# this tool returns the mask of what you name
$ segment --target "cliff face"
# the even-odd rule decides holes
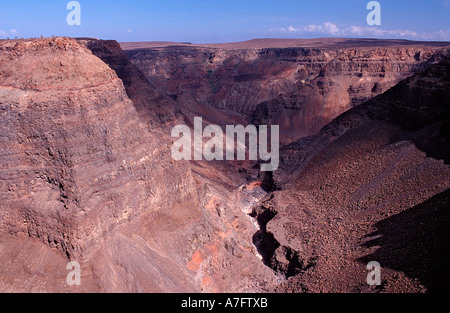
[[[257,48],[236,49],[211,46],[188,46],[142,47],[123,44],[124,48],[131,60],[144,74],[153,86],[163,93],[170,95],[185,107],[201,112],[200,107],[212,107],[241,114],[251,123],[281,125],[282,143],[289,143],[303,137],[315,134],[326,124],[343,112],[385,91],[407,77],[440,59],[439,46],[423,45],[412,46],[405,44],[393,43],[385,45],[381,42],[361,43],[356,42],[343,45],[332,42],[327,45],[321,42],[321,48]]]
[[[184,199],[195,200],[192,178],[187,167],[180,164],[171,168],[174,179],[170,181],[164,180],[172,158],[167,151],[167,139],[161,131],[150,132],[140,119],[126,93],[122,82],[113,71],[87,49],[70,39],[57,38],[52,39],[17,42],[2,42],[0,60],[1,110],[1,143],[3,156],[1,173],[1,234],[36,237],[68,255],[72,259],[79,260],[87,256],[89,249],[96,247],[121,224],[132,220],[150,208],[164,208],[173,206]]]
[[[173,161],[170,154],[171,141],[170,130],[172,126],[183,121],[172,99],[155,91],[129,61],[115,42],[55,38],[35,40],[0,42],[0,135],[2,164],[0,170],[0,252],[3,291],[145,291],[150,292],[247,290],[257,282],[272,279],[270,271],[260,263],[250,239],[254,226],[239,207],[227,204],[241,201],[232,192],[220,191],[216,197],[213,184],[194,176],[188,163]],[[65,284],[66,266],[69,259],[82,263],[83,282],[81,288],[72,289]],[[252,267],[233,267],[233,260]],[[236,281],[230,277],[245,275],[249,278]],[[259,273],[262,278],[251,278]]]

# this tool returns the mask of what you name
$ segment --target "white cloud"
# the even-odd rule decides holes
[[[322,30],[321,27],[322,26],[313,25],[315,24],[312,24],[308,25],[304,27],[303,26],[303,31],[308,32],[317,32]]]
[[[127,29],[126,33],[127,32],[128,33],[132,33],[132,29]]]
[[[335,24],[328,22],[324,24],[325,32],[328,33],[329,33],[334,35],[339,33],[340,31],[340,30]]]
[[[297,33],[319,33],[335,35],[339,35],[342,31],[337,25],[330,22],[326,22],[325,24],[319,25],[312,24],[296,28],[292,25],[287,28],[272,29],[272,31],[284,32]]]
[[[6,31],[0,29],[0,36],[5,37],[18,37],[16,36],[20,33],[15,29],[11,29],[8,31],[10,32]]]
[[[362,35],[363,33],[363,28],[359,26],[355,26],[353,25],[349,27],[349,32],[352,34],[358,35]]]
[[[335,34],[339,34],[340,30],[337,25],[334,24],[330,22],[328,22],[321,25],[316,25],[312,24],[298,28],[294,28],[293,26],[289,26],[288,30],[292,33],[292,32],[305,33],[311,32],[324,33]]]
[[[286,30],[286,28],[271,29],[272,32],[283,33],[296,33],[300,35],[303,34],[322,35],[348,37],[366,37],[389,38],[397,38],[419,40],[439,40],[450,41],[450,30],[442,30],[431,32],[419,32],[408,30],[397,29],[389,30],[377,27],[359,26],[353,25],[341,28],[331,22],[327,22],[319,25],[313,24],[299,27],[289,26]]]

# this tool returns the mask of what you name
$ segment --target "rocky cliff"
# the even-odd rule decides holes
[[[238,205],[241,197],[223,187],[223,181],[233,186],[242,182],[217,174],[215,183],[193,172],[189,164],[172,160],[170,153],[170,127],[184,120],[172,99],[155,91],[129,61],[116,42],[60,38],[0,42],[0,100],[1,110],[0,227],[1,291],[104,291],[167,292],[244,290],[263,287],[264,279],[269,283],[274,276],[259,260],[250,239],[255,227]],[[78,261],[82,266],[82,286],[70,288],[65,282],[68,260]],[[231,278],[237,276],[244,278],[238,281]],[[246,265],[237,268],[236,263]]]
[[[155,88],[164,93],[170,95],[185,107],[200,113],[210,112],[212,107],[222,111],[238,113],[250,123],[280,125],[283,143],[289,143],[303,137],[315,134],[326,124],[343,112],[387,90],[402,80],[425,68],[431,63],[441,60],[443,55],[439,50],[449,43],[413,43],[406,41],[322,40],[286,40],[282,49],[283,41],[260,41],[231,45],[181,45],[161,43],[148,46],[136,44],[122,44],[131,60],[144,74]]]

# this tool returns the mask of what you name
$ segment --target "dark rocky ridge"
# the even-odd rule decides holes
[[[450,186],[450,167],[448,163],[450,143],[447,130],[450,102],[450,60],[448,56],[445,60],[403,81],[383,94],[341,115],[325,127],[315,136],[302,139],[286,148],[284,166],[291,174],[284,178],[283,190],[274,193],[274,199],[268,204],[277,215],[266,227],[278,242],[300,252],[303,258],[316,260],[314,267],[294,277],[277,287],[277,291],[322,291],[365,292],[369,291],[364,284],[365,265],[371,261],[377,261],[383,266],[383,286],[375,291],[396,292],[448,291],[445,281],[449,278],[447,269],[450,255],[448,224],[449,220],[448,193]],[[300,226],[291,220],[303,221]]]

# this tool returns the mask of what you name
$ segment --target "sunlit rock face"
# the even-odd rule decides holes
[[[106,291],[177,292],[243,290],[260,288],[258,282],[271,281],[271,272],[260,261],[251,241],[255,226],[238,206],[239,202],[233,192],[214,189],[223,186],[194,175],[188,162],[174,162],[170,153],[171,142],[170,127],[184,121],[172,99],[155,91],[127,59],[116,42],[78,41],[67,38],[48,39],[20,41],[3,41],[0,45],[0,61],[1,145],[2,165],[0,171],[1,201],[0,214],[2,291]],[[82,267],[82,286],[71,289],[66,283],[66,266],[69,260],[79,261]],[[237,262],[242,262],[251,267],[233,266]],[[233,185],[245,182],[228,178]],[[233,280],[234,275],[248,277],[241,280]]]

